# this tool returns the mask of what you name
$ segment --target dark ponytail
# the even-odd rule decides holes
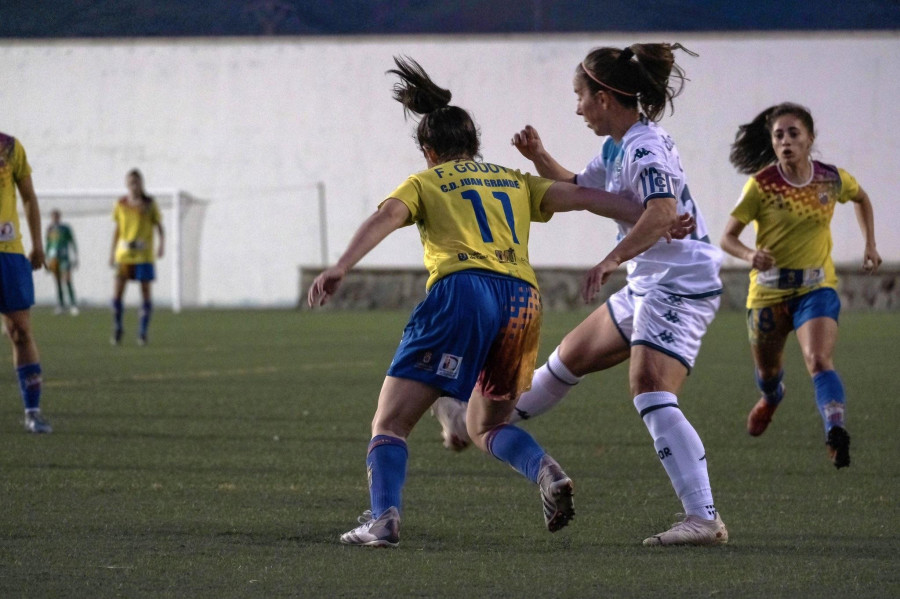
[[[417,128],[417,143],[420,149],[429,146],[442,161],[461,158],[472,159],[479,157],[480,144],[478,131],[470,115],[463,109],[449,104],[452,97],[451,92],[435,84],[421,66],[413,59],[406,57],[393,57],[397,68],[386,72],[399,76],[401,80],[393,86],[393,98],[402,104],[406,114],[411,113],[422,116]]]
[[[810,135],[815,136],[814,122],[810,112],[806,107],[794,103],[786,102],[768,108],[760,113],[749,123],[740,125],[731,148],[729,158],[733,166],[742,174],[753,174],[777,161],[771,138],[771,131],[773,123],[783,115],[789,114],[799,119],[809,131]]]
[[[673,51],[681,50],[692,56],[698,55],[679,44],[658,43],[654,44],[634,44],[624,49],[605,47],[592,50],[578,67],[577,72],[582,75],[592,92],[603,91],[610,93],[621,105],[640,109],[650,120],[657,121],[662,117],[667,104],[674,110],[672,100],[682,92],[686,80],[684,70],[676,64]]]

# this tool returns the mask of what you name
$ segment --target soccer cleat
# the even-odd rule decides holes
[[[59,315],[63,314],[64,310],[64,307],[60,306],[56,306],[54,310],[54,315]]]
[[[398,509],[392,506],[377,518],[373,518],[372,510],[366,510],[358,519],[361,525],[354,529],[341,535],[340,540],[342,544],[373,547],[397,547],[399,543],[399,533],[400,517]]]
[[[573,500],[574,490],[573,482],[564,472],[556,461],[548,455],[543,456],[537,480],[540,489],[546,526],[551,533],[559,530],[566,526],[574,517],[575,513]]]
[[[110,339],[110,344],[116,346],[121,345],[121,341],[123,334],[123,329],[115,329]]]
[[[849,452],[850,440],[850,436],[844,428],[839,426],[834,426],[828,431],[826,445],[831,460],[836,468],[846,467],[850,465],[850,456]]]
[[[765,397],[761,397],[748,415],[747,424],[748,433],[752,436],[760,436],[764,432],[771,421],[774,413],[779,404],[772,404],[767,401]]]
[[[24,425],[26,430],[31,433],[40,434],[48,434],[52,432],[52,428],[48,422],[43,418],[39,410],[33,410],[25,412]]]
[[[69,311],[71,316],[78,316],[80,313],[79,307],[72,305]]]
[[[728,531],[717,513],[716,518],[712,520],[707,520],[697,516],[689,515],[679,522],[675,523],[669,530],[652,536],[643,541],[643,546],[662,546],[683,545],[708,546],[726,544],[729,538]]]
[[[444,447],[453,451],[462,451],[469,446],[471,439],[466,428],[466,419],[467,403],[448,396],[443,396],[438,398],[431,408],[431,412],[441,425],[443,442]]]
[[[146,346],[148,342],[147,337],[146,335],[142,335],[137,338],[137,345],[140,346]]]

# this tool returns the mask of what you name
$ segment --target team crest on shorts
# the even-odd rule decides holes
[[[459,373],[462,359],[461,357],[445,353],[441,357],[436,374],[447,378],[456,379]]]

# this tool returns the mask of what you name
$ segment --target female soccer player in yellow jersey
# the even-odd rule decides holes
[[[412,175],[390,194],[356,232],[337,264],[323,271],[313,282],[308,293],[309,306],[321,306],[336,292],[348,270],[397,228],[415,224],[419,228],[428,274],[426,298],[413,311],[380,391],[367,458],[371,507],[360,519],[361,525],[341,536],[343,544],[392,547],[398,545],[402,487],[405,482],[408,453],[406,440],[415,424],[441,394],[469,401],[468,428],[475,445],[504,462],[539,486],[547,528],[552,532],[564,527],[574,515],[572,480],[526,431],[506,423],[520,393],[529,386],[537,352],[542,313],[541,299],[528,254],[530,221],[546,222],[555,211],[584,210],[634,223],[642,208],[615,195],[542,178],[479,160],[479,135],[467,110],[449,104],[452,93],[437,86],[414,60],[395,58],[397,68],[390,71],[401,79],[394,87],[394,97],[408,111],[420,116],[416,137],[428,169]],[[666,226],[678,224],[673,213]]]
[[[112,344],[119,345],[123,334],[123,297],[127,280],[136,280],[141,284],[142,304],[139,317],[138,345],[147,344],[147,332],[152,309],[151,285],[155,278],[154,259],[164,255],[164,233],[160,212],[154,199],[145,192],[142,173],[137,169],[133,169],[126,174],[127,194],[116,202],[113,213],[115,223],[109,264],[116,269],[113,300],[114,326]],[[154,229],[158,232],[159,240],[157,249],[154,253]]]
[[[788,334],[794,330],[808,371],[814,383],[816,403],[824,423],[828,455],[836,468],[850,466],[850,438],[845,426],[845,394],[841,379],[834,369],[833,354],[837,338],[840,301],[836,291],[837,278],[831,256],[832,243],[830,225],[837,203],[853,202],[864,240],[863,269],[873,273],[883,261],[876,248],[873,209],[869,197],[850,174],[838,167],[813,160],[810,154],[816,134],[812,116],[807,108],[790,102],[767,108],[750,123],[740,126],[731,151],[731,163],[742,173],[751,175],[729,220],[720,243],[726,252],[751,264],[750,283],[747,301],[749,337],[756,368],[756,381],[762,395],[749,414],[747,425],[749,435],[760,436],[766,429],[783,397],[783,352]],[[753,222],[756,230],[755,248],[747,246],[738,239],[747,224]]]
[[[51,425],[41,416],[40,405],[42,386],[42,373],[38,349],[32,331],[29,308],[34,304],[34,289],[32,272],[44,265],[45,256],[42,241],[40,212],[24,147],[15,137],[0,133],[0,309],[4,330],[12,344],[13,360],[25,409],[24,425],[27,431],[34,433],[52,433]],[[31,240],[31,250],[26,257],[16,202],[16,188],[20,194]]]

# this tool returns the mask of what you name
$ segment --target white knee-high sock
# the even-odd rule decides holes
[[[654,446],[687,515],[692,515],[714,520],[716,514],[709,480],[705,450],[699,436],[678,407],[677,398],[674,394],[666,392],[650,392],[637,395],[634,399],[634,403],[654,441]]]
[[[514,423],[537,416],[551,409],[562,400],[565,396],[583,377],[578,377],[572,374],[559,358],[558,347],[552,352],[545,364],[534,372],[531,389],[520,396],[510,422]]]

